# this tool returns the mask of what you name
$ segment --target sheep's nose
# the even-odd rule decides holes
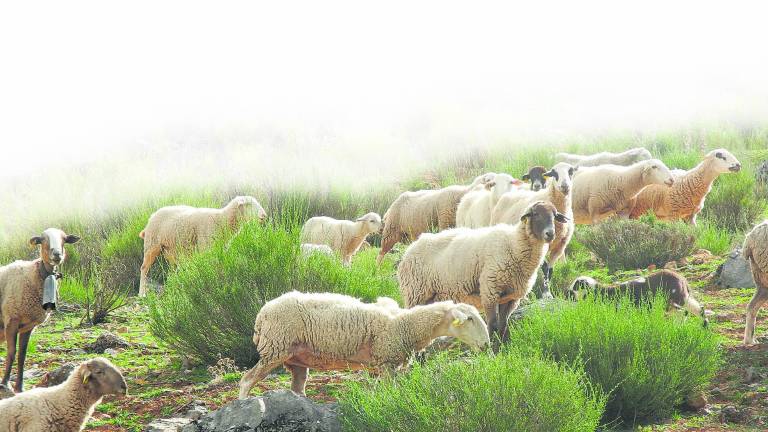
[[[554,232],[551,230],[547,230],[544,234],[544,236],[547,241],[551,241],[554,237]]]
[[[740,171],[741,167],[741,165],[739,162],[731,167],[731,171],[736,172]]]
[[[55,260],[60,260],[61,258],[61,253],[58,251],[52,251],[52,258]]]

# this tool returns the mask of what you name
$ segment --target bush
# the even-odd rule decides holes
[[[754,174],[746,171],[738,174],[724,174],[716,182],[711,192],[707,195],[704,207],[697,220],[704,220],[714,225],[718,228],[733,233],[743,232],[750,229],[766,210],[766,201],[765,196],[759,196],[755,183]]]
[[[264,303],[292,289],[307,292],[334,292],[351,295],[370,301],[381,295],[400,299],[396,284],[392,276],[382,276],[375,267],[375,250],[370,250],[354,258],[352,268],[344,268],[338,258],[316,255],[301,260],[299,249],[298,231],[253,222],[246,225],[228,241],[223,237],[214,243],[211,249],[182,259],[167,278],[164,293],[148,298],[151,331],[161,340],[181,353],[197,358],[211,365],[222,355],[232,358],[241,366],[252,366],[257,359],[252,337],[255,317]],[[390,275],[392,270],[390,265],[383,267],[385,274]]]
[[[546,431],[588,431],[597,429],[606,400],[600,391],[594,391],[585,379],[583,371],[537,358],[524,357],[517,353],[510,351],[494,356],[482,355],[466,360],[450,361],[447,355],[440,355],[423,365],[415,364],[411,371],[392,380],[373,380],[362,383],[350,382],[340,396],[341,420],[345,430],[354,431]]]
[[[646,215],[637,220],[624,220],[617,218],[612,218],[596,225],[577,230],[576,235],[577,240],[589,249],[606,264],[611,272],[623,269],[628,270],[645,268],[652,264],[660,267],[670,261],[675,261],[690,255],[694,249],[695,239],[693,227],[682,222],[659,222],[651,215]]]
[[[703,389],[716,372],[721,362],[721,353],[716,335],[703,328],[699,317],[684,318],[681,314],[669,317],[666,312],[666,299],[660,296],[654,299],[648,307],[637,308],[626,298],[614,304],[592,296],[578,303],[567,303],[556,309],[535,309],[520,322],[512,326],[510,339],[521,350],[551,358],[565,364],[583,364],[590,381],[609,394],[604,421],[619,419],[630,424],[669,417],[688,395]]]

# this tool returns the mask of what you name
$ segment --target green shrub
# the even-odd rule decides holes
[[[721,353],[717,336],[702,327],[702,323],[699,317],[667,316],[665,299],[660,296],[652,301],[650,307],[636,308],[627,297],[616,304],[591,296],[578,303],[567,303],[556,309],[535,309],[520,322],[512,326],[510,339],[516,347],[524,351],[545,356],[566,364],[583,364],[590,381],[609,394],[604,421],[619,419],[630,424],[669,417],[688,395],[703,389],[716,372],[721,362]]]
[[[354,259],[351,269],[343,267],[339,259],[318,255],[302,260],[299,250],[298,231],[250,222],[228,241],[226,236],[215,242],[211,249],[182,259],[168,277],[163,294],[148,297],[151,331],[161,340],[181,353],[197,358],[209,364],[217,362],[220,355],[232,358],[241,366],[252,366],[256,360],[256,353],[252,341],[253,325],[257,314],[264,303],[288,291],[295,290],[310,292],[334,292],[346,294],[372,301],[379,296],[399,297],[396,284],[391,275],[391,265],[387,264],[381,274],[375,267],[375,251],[369,250]]]
[[[716,255],[721,255],[730,252],[732,244],[734,243],[735,235],[727,230],[719,228],[705,220],[704,222],[699,222],[696,227],[696,246],[699,248],[705,249]]]
[[[576,231],[576,239],[590,250],[607,265],[610,271],[637,269],[645,268],[650,265],[662,266],[668,262],[677,260],[690,255],[694,248],[695,241],[694,228],[682,222],[659,222],[652,216],[646,215],[637,220],[625,220],[617,218],[612,218],[596,225],[581,228]]]
[[[719,178],[706,198],[704,206],[698,219],[708,222],[720,229],[733,233],[743,232],[750,229],[766,210],[766,197],[757,195],[757,189],[755,183],[754,175],[745,168],[740,174],[724,174]]]
[[[345,431],[436,431],[529,431],[533,432],[578,431],[593,431],[598,427],[606,400],[600,391],[594,391],[581,370],[533,357],[524,357],[517,353],[510,351],[495,356],[481,355],[468,359],[451,361],[447,355],[438,356],[423,365],[415,364],[410,371],[391,380],[372,380],[362,383],[351,382],[339,396],[341,418]]]

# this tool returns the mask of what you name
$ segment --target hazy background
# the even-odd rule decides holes
[[[511,6],[473,2],[460,6],[437,2],[319,2],[303,3],[135,1],[118,6],[101,1],[87,2],[19,2],[0,5],[0,238],[31,210],[45,207],[54,215],[72,210],[98,211],[171,188],[228,185],[268,178],[280,183],[326,186],[334,181],[364,187],[376,182],[393,180],[462,149],[525,138],[529,141],[619,130],[643,130],[717,123],[748,124],[763,123],[768,112],[768,67],[764,11],[760,3],[728,3],[726,8],[692,2],[645,2],[632,6],[615,2],[544,2]]]

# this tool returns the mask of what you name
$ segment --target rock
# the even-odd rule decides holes
[[[186,418],[193,420],[198,420],[202,417],[208,413],[208,409],[203,405],[196,405],[189,409],[185,415],[185,419]]]
[[[129,348],[130,344],[124,339],[110,332],[104,332],[97,337],[96,341],[86,346],[85,351],[89,353],[96,353],[100,354],[105,352],[106,349],[125,348]]]
[[[0,400],[8,398],[13,397],[15,394],[12,389],[11,389],[4,385],[0,384]]]
[[[703,392],[699,392],[688,395],[686,399],[686,406],[692,409],[697,411],[705,407],[708,403],[706,396]]]
[[[143,430],[145,432],[177,432],[181,430],[185,426],[190,424],[192,420],[187,418],[172,418],[168,419],[164,419],[156,420],[147,425]]]
[[[117,355],[122,350],[117,350],[112,348],[108,348],[104,350],[104,354],[109,355]]]
[[[250,432],[263,431],[284,432],[293,431],[336,432],[341,430],[340,422],[337,417],[336,404],[317,404],[308,399],[289,390],[267,391],[263,396],[234,401],[211,413],[183,427],[181,432]]]
[[[731,405],[723,407],[720,413],[721,421],[729,423],[743,423],[746,417],[745,413],[741,410]]]
[[[750,268],[749,263],[741,256],[741,248],[737,248],[729,254],[727,259],[718,269],[716,273],[717,285],[723,288],[746,288],[755,287],[755,285]]]
[[[753,383],[755,380],[756,376],[755,371],[755,367],[751,366],[745,369],[745,382],[749,384]]]
[[[58,368],[52,371],[45,374],[38,385],[38,387],[49,387],[57,385],[63,383],[69,376],[73,370],[77,367],[77,363],[69,362],[64,364]]]
[[[768,160],[765,160],[757,167],[756,172],[756,180],[759,185],[763,187],[768,187]]]

